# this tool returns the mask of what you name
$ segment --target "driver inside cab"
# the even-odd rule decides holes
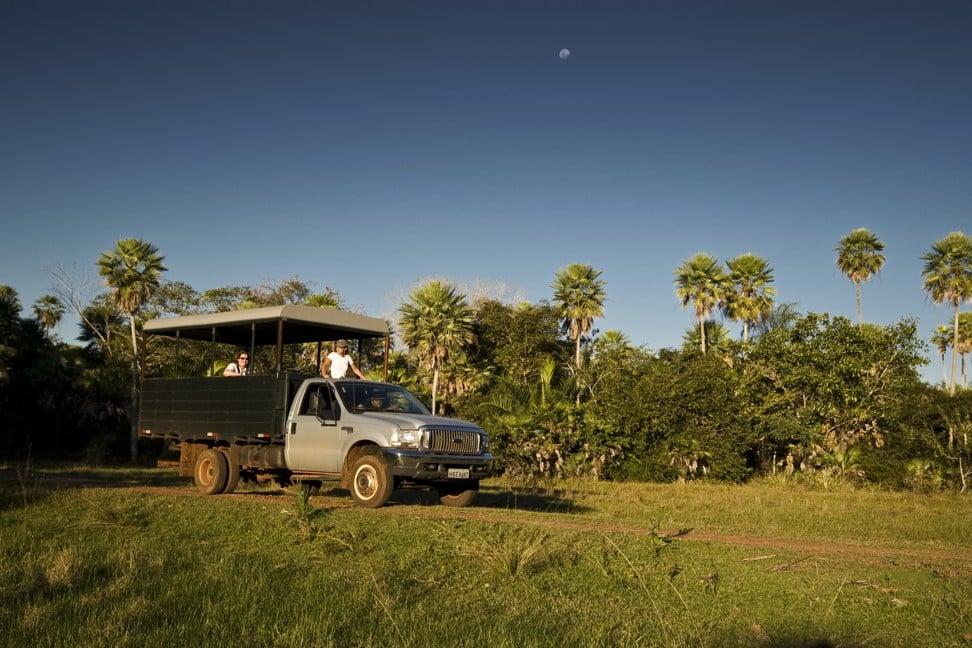
[[[387,397],[383,395],[375,394],[370,399],[370,409],[375,410],[382,410],[386,409],[388,405],[388,401]]]

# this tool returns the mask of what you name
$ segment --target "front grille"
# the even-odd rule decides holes
[[[458,455],[480,455],[480,435],[476,432],[465,430],[434,428],[426,428],[427,448],[430,452]]]

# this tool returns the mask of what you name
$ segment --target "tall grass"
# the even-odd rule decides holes
[[[187,485],[183,494],[130,487],[160,480],[171,484],[168,472],[112,474],[121,487],[82,487],[39,479],[24,486],[15,480],[0,482],[0,640],[4,646],[172,646],[176,645],[313,646],[966,646],[972,629],[972,558],[968,496],[814,491],[772,484],[736,486],[575,483],[526,488],[497,481],[483,487],[480,506],[458,510],[433,505],[434,497],[399,494],[388,508],[371,511],[349,507],[345,497],[308,498],[300,491],[267,490],[251,498],[197,497]],[[691,539],[701,533],[770,537],[775,544],[756,546]]]

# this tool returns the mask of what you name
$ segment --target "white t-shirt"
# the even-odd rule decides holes
[[[350,355],[341,355],[335,351],[330,353],[326,356],[330,361],[330,376],[335,379],[343,378],[347,375],[348,371],[353,364],[353,362]]]

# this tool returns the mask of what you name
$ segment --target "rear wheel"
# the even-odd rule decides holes
[[[440,502],[444,505],[454,507],[466,507],[472,505],[477,498],[479,490],[479,481],[466,482],[443,485],[438,487],[437,491],[439,495]]]
[[[234,492],[238,485],[241,477],[240,466],[234,463],[229,449],[219,451],[227,460],[228,472],[227,482],[226,484],[221,492],[227,494]]]
[[[394,483],[383,460],[379,456],[372,454],[366,454],[359,457],[351,467],[351,494],[357,505],[366,508],[378,508],[387,503],[391,496],[394,488]]]
[[[194,469],[194,479],[197,489],[204,494],[211,495],[222,493],[228,483],[229,475],[229,465],[225,455],[218,451],[210,448],[204,451],[198,455]]]

